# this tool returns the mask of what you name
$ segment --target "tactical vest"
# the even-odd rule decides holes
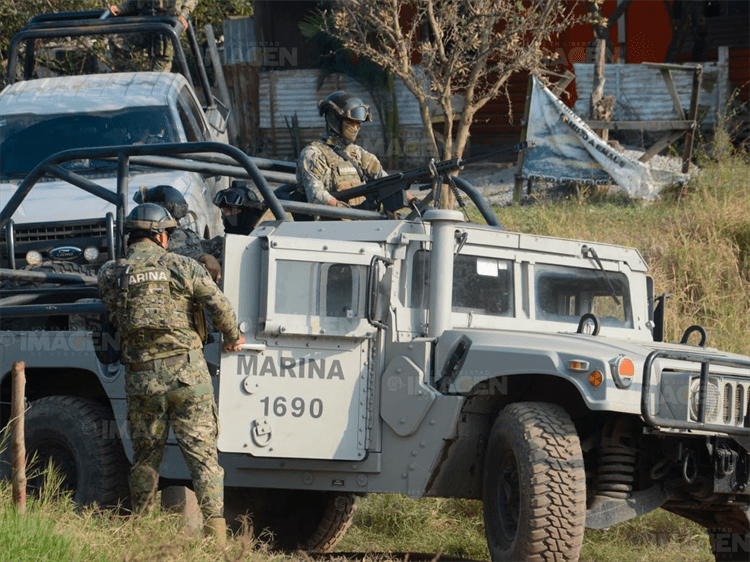
[[[332,180],[331,192],[334,197],[336,192],[358,186],[366,182],[361,178],[357,168],[350,162],[338,154],[326,143],[319,141],[313,141],[313,145],[321,151],[331,172],[331,182]],[[349,205],[356,205],[364,201],[364,197],[349,200]]]
[[[179,328],[195,328],[186,311],[178,310],[170,287],[171,273],[162,261],[168,256],[158,254],[136,262],[130,262],[124,259],[119,260],[115,269],[121,294],[120,305],[117,310],[117,325],[125,332],[148,330],[157,330],[161,331]]]
[[[142,13],[153,10],[156,14],[172,13],[176,14],[180,12],[183,2],[182,0],[138,0],[137,5],[138,11]]]

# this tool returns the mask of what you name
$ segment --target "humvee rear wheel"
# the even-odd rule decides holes
[[[53,465],[61,481],[61,489],[71,491],[75,503],[86,504],[95,502],[109,506],[127,496],[127,473],[129,465],[120,441],[116,434],[111,435],[107,424],[113,417],[109,409],[93,401],[71,396],[51,396],[33,401],[25,417],[25,437],[27,458],[35,463],[28,468],[30,490],[38,490],[44,483],[44,476],[40,474],[49,464]],[[3,451],[3,458],[7,453],[9,461],[9,451]]]
[[[562,407],[546,403],[525,402],[512,404],[503,409],[493,425],[486,452],[483,481],[484,518],[488,545],[492,561],[529,561],[578,560],[583,539],[586,509],[585,472],[580,444],[573,422]]]
[[[225,493],[225,518],[234,531],[240,530],[242,516],[247,515],[252,525],[255,536],[261,540],[269,540],[274,548],[290,551],[299,549],[323,553],[330,552],[343,537],[351,525],[356,509],[356,496],[351,493],[328,492],[309,490],[281,490],[238,488],[226,488]]]

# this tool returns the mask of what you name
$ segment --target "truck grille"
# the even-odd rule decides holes
[[[750,380],[729,378],[723,377],[719,378],[711,376],[708,384],[705,408],[706,412],[706,421],[719,424],[738,427],[747,427],[750,423],[748,416],[748,409],[750,405]],[[694,378],[691,384],[691,402],[690,415],[692,419],[697,420],[699,378]]]
[[[744,381],[740,382],[736,381],[723,381],[722,401],[723,423],[730,425],[743,426],[748,412],[748,407],[750,404],[750,383]]]
[[[38,242],[58,240],[67,240],[75,238],[90,238],[106,236],[106,226],[104,221],[99,219],[95,221],[76,221],[66,224],[54,223],[18,224],[14,225],[16,245],[33,242]],[[4,229],[0,234],[0,243],[5,244],[6,233]]]

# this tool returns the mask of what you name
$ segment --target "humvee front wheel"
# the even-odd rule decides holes
[[[571,419],[562,407],[548,403],[524,402],[509,405],[501,411],[492,428],[486,452],[483,480],[484,518],[488,545],[492,561],[527,561],[578,560],[583,539],[586,510],[585,476],[583,458],[577,433]]]
[[[242,516],[247,515],[252,525],[255,536],[261,540],[269,540],[274,548],[289,551],[298,549],[322,553],[330,552],[343,537],[351,525],[356,509],[356,496],[351,493],[318,491],[312,490],[284,490],[237,488],[226,488],[225,493],[225,516],[229,525],[236,531],[240,530]]]

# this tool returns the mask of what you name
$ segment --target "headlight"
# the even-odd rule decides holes
[[[712,381],[708,382],[705,403],[706,421],[716,421],[718,414],[720,395],[718,385]],[[698,421],[700,380],[696,378],[691,385],[690,408],[691,420]]]
[[[612,361],[611,366],[613,377],[617,387],[623,389],[628,387],[631,385],[635,372],[634,362],[629,358],[623,355],[621,355]]]
[[[99,251],[95,246],[90,246],[84,249],[84,258],[89,262],[94,262],[99,256]]]
[[[25,257],[26,261],[30,265],[39,265],[42,261],[42,257],[41,253],[35,250],[32,250],[27,253]]]

